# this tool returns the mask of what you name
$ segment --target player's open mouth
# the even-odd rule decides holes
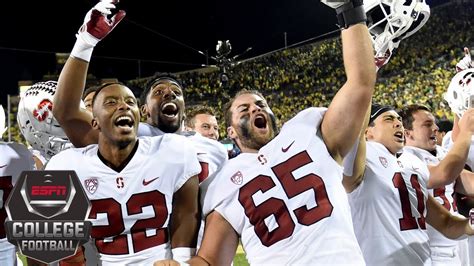
[[[176,117],[179,112],[179,110],[176,104],[171,102],[170,102],[163,105],[161,110],[163,115],[169,118],[172,118]]]
[[[132,128],[134,126],[134,122],[132,118],[128,116],[119,116],[115,121],[115,125],[120,128]]]
[[[400,142],[403,142],[404,140],[404,136],[403,132],[399,131],[397,131],[394,135],[397,139],[398,137],[398,141]]]
[[[260,129],[265,129],[267,125],[267,121],[264,115],[262,114],[258,114],[255,119],[254,122],[254,126]]]

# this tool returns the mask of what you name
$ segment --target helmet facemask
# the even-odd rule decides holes
[[[430,13],[429,7],[424,0],[368,0],[363,4],[367,14],[369,31],[371,35],[375,51],[375,57],[380,59],[385,58],[387,63],[394,49],[398,48],[400,41],[410,36],[419,30],[428,20]]]

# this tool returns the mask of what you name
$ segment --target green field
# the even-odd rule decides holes
[[[234,258],[233,265],[236,266],[248,266],[249,264],[246,259],[245,256],[244,252],[241,245],[239,245],[236,252],[236,256]]]

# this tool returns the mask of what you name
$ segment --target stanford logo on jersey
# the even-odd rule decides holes
[[[85,187],[89,193],[94,194],[96,191],[98,187],[98,182],[97,178],[93,178],[91,179],[87,179],[84,181]]]
[[[124,186],[124,181],[123,177],[117,177],[116,180],[117,188],[123,188]]]
[[[241,185],[243,181],[243,176],[241,172],[239,171],[237,172],[233,175],[230,177],[232,178],[230,178],[233,183],[237,185]]]
[[[379,160],[384,167],[387,168],[388,166],[388,162],[386,158],[385,157],[381,157],[380,155]]]

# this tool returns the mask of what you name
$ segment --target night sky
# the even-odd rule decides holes
[[[94,52],[89,71],[99,78],[116,77],[123,80],[149,76],[156,72],[175,72],[198,68],[207,63],[206,58],[201,52],[214,56],[217,40],[230,40],[233,49],[231,55],[237,55],[252,47],[250,51],[242,55],[240,59],[250,58],[276,49],[284,47],[284,32],[287,32],[287,44],[291,45],[337,29],[334,11],[315,0],[205,0],[199,1],[177,0],[169,1],[133,0],[122,0],[120,6],[128,12],[125,20],[120,23],[109,36],[98,44]],[[9,9],[4,6],[0,20],[0,55],[1,61],[0,81],[0,103],[6,104],[6,94],[16,94],[19,80],[41,80],[44,75],[59,73],[56,64],[55,53],[69,53],[73,47],[76,32],[82,24],[85,14],[97,2],[86,0],[47,1],[26,1],[9,1]],[[209,64],[214,64],[213,60],[209,59]]]

